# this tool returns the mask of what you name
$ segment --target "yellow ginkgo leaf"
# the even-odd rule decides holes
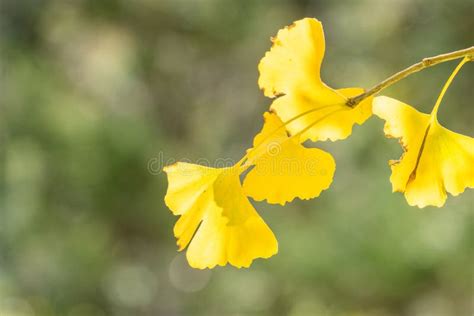
[[[258,201],[265,200],[269,203],[278,203],[283,205],[297,197],[301,199],[309,199],[319,196],[321,192],[329,187],[332,181],[335,170],[335,163],[333,157],[328,153],[318,148],[306,148],[299,143],[297,139],[289,138],[281,120],[276,114],[267,112],[264,116],[264,125],[262,130],[254,139],[254,147],[248,151],[249,162],[255,165],[246,176],[243,184],[244,192],[249,196]]]
[[[255,258],[267,258],[277,253],[278,245],[274,235],[244,195],[241,186],[237,168],[217,169],[182,162],[163,168],[168,176],[169,187],[164,201],[175,215],[181,215],[174,228],[174,232],[180,251],[189,244],[186,256],[190,265],[196,268],[212,268],[218,265],[230,264],[237,267],[248,267]]]
[[[399,161],[391,161],[392,174],[390,179],[394,191],[403,192],[409,204],[424,207],[430,205],[441,207],[445,202],[448,192],[455,196],[460,194],[467,188],[474,188],[474,138],[452,132],[440,125],[436,118],[436,110],[430,115],[419,112],[412,107],[397,100],[382,96],[375,98],[373,110],[375,114],[386,121],[384,131],[387,136],[399,138],[405,152]]]
[[[279,96],[270,107],[281,117],[284,122],[304,113],[309,113],[288,124],[287,129],[291,134],[295,134],[317,121],[317,126],[309,129],[300,136],[302,141],[309,139],[316,141],[329,139],[333,141],[346,138],[351,134],[353,125],[364,123],[371,115],[372,97],[366,99],[353,108],[345,104],[349,98],[363,93],[363,89],[353,88],[335,90],[327,86],[320,78],[320,69],[325,49],[325,43],[322,25],[317,19],[305,18],[279,31],[276,37],[272,39],[273,45],[261,61],[259,65],[260,76],[258,82],[265,95],[269,97]]]

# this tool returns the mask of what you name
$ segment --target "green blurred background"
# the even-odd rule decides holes
[[[392,194],[387,160],[398,158],[402,151],[396,140],[385,140],[382,131],[383,122],[373,116],[363,127],[356,127],[350,140],[318,145],[334,153],[338,166],[332,188],[313,201],[296,201],[284,207],[254,203],[279,240],[280,253],[269,260],[257,260],[250,269],[221,268],[201,271],[188,269],[183,253],[178,253],[171,229],[176,219],[162,202],[167,186],[165,174],[158,172],[160,161],[228,158],[239,159],[262,124],[262,115],[270,103],[257,88],[257,64],[271,44],[268,38],[293,21],[307,16],[320,18],[325,28],[327,49],[321,76],[333,87],[359,86],[368,88],[392,73],[425,57],[474,45],[474,3],[470,0],[437,1],[405,0],[322,1],[152,0],[23,0],[0,0],[0,316],[49,315],[84,316],[113,315],[381,315],[451,316],[473,314],[474,248],[474,195],[472,189],[457,198],[449,198],[444,208],[409,208],[401,194]],[[474,65],[466,65],[446,95],[439,118],[448,128],[474,137]],[[456,63],[450,62],[417,74],[383,92],[429,112],[443,84]]]

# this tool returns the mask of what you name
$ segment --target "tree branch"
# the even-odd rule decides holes
[[[467,56],[471,61],[474,60],[474,46],[464,49],[431,57],[425,58],[421,61],[417,63],[412,65],[405,69],[389,77],[375,86],[369,90],[357,96],[347,99],[349,100],[345,103],[349,106],[354,107],[363,100],[377,93],[412,74],[420,71],[429,67],[448,61],[461,58]]]

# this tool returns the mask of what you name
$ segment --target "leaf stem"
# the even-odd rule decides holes
[[[444,85],[439,95],[432,111],[431,115],[433,119],[437,119],[437,113],[441,102],[445,94],[452,82],[454,78],[455,78],[459,71],[465,63],[469,61],[469,57],[464,57],[462,61],[460,62],[452,73],[449,78]]]
[[[397,82],[407,77],[412,74],[420,71],[429,67],[434,66],[441,63],[465,57],[470,60],[474,60],[474,46],[460,50],[422,59],[423,60],[408,67],[401,71],[394,74],[373,87],[367,91],[357,96],[348,99],[346,103],[349,107],[355,107],[359,103],[365,99],[379,92]]]
[[[240,167],[247,167],[253,164],[247,160],[250,152],[256,150],[279,131],[284,128],[289,124],[302,117],[315,112],[332,107],[339,106],[343,106],[345,103],[336,103],[322,106],[318,108],[312,108],[299,114],[284,122],[275,129],[273,130],[267,135],[258,143],[253,146],[242,158],[236,165],[243,165]],[[297,136],[294,135],[288,138],[293,138]],[[303,132],[299,132],[298,135],[299,136]],[[245,164],[242,163],[245,161]]]

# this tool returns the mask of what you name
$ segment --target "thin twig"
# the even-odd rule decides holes
[[[469,60],[474,60],[474,46],[468,48],[431,57],[425,58],[421,61],[417,63],[412,65],[405,69],[389,77],[375,86],[369,90],[357,96],[347,99],[349,100],[345,103],[349,106],[354,107],[363,100],[379,92],[404,78],[412,74],[432,66],[448,61],[468,56]]]

